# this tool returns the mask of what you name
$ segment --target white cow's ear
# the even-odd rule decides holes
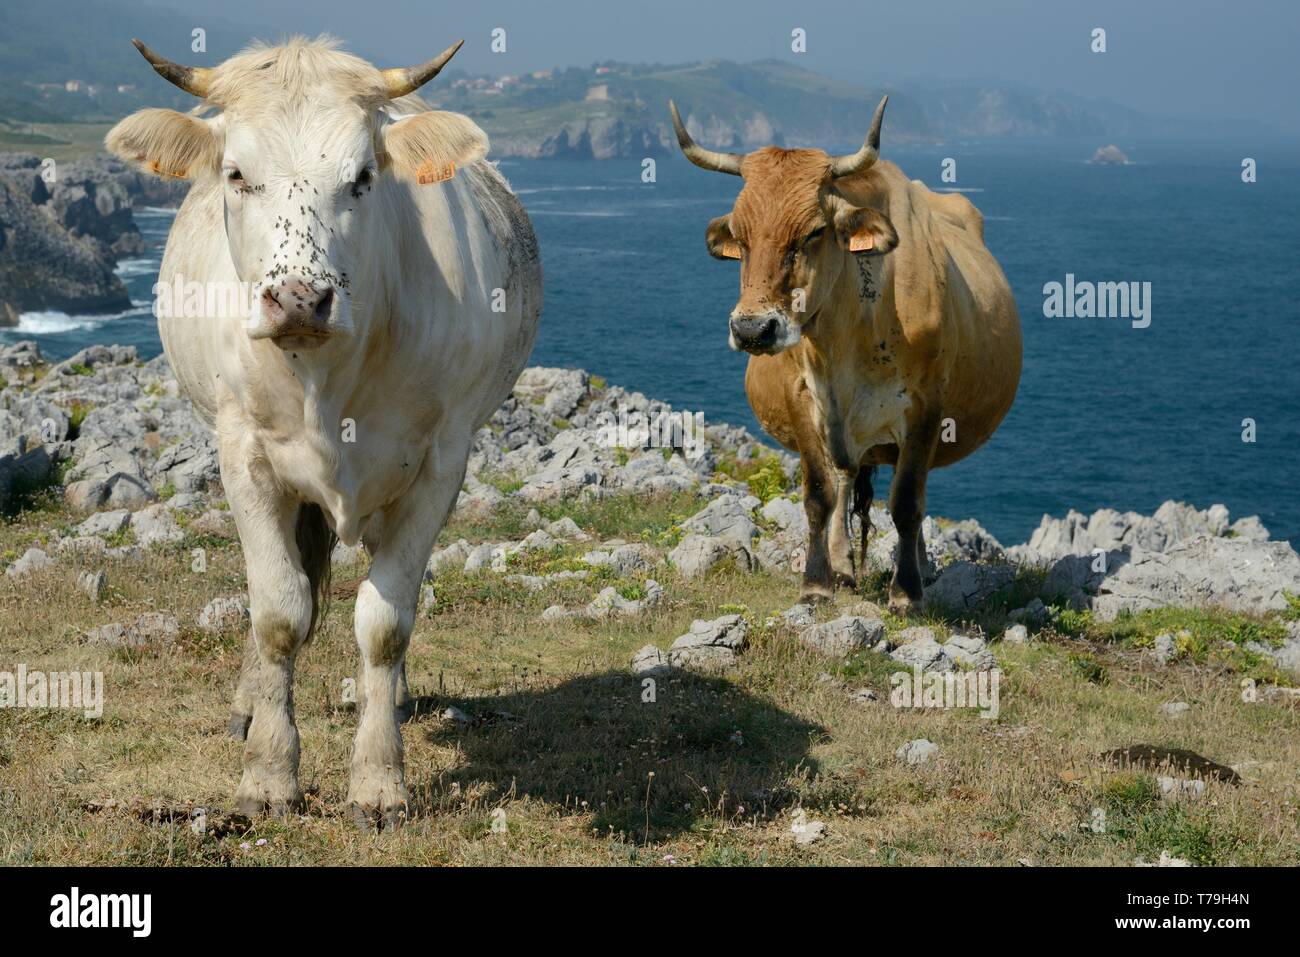
[[[421,185],[452,179],[457,168],[482,159],[486,154],[489,146],[486,134],[466,116],[450,112],[432,111],[401,118],[383,129],[380,164],[413,175]]]
[[[114,126],[105,137],[105,145],[110,152],[146,171],[159,175],[190,179],[220,170],[221,146],[218,135],[208,121],[167,109],[145,109],[131,115]]]
[[[850,252],[883,255],[894,249],[898,243],[898,236],[894,226],[886,215],[868,207],[855,207],[844,204],[836,212],[834,218],[836,234],[842,246]]]

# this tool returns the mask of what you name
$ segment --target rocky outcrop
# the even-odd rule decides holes
[[[720,571],[795,576],[802,571],[809,525],[802,504],[792,494],[759,495],[717,471],[720,460],[746,459],[759,448],[790,481],[798,464],[793,457],[769,450],[743,429],[709,423],[692,439],[611,433],[611,415],[633,410],[651,417],[673,415],[671,407],[593,378],[581,370],[530,368],[475,441],[458,508],[463,515],[486,518],[507,505],[531,507],[522,541],[453,542],[433,553],[425,576],[434,587],[442,574],[504,575],[510,583],[536,593],[561,583],[600,582],[581,601],[549,607],[542,619],[555,623],[638,617],[660,607],[676,584]],[[9,510],[31,490],[57,482],[66,501],[89,517],[37,555],[15,562],[16,574],[34,574],[51,563],[75,555],[128,560],[143,549],[173,547],[189,534],[232,535],[230,517],[218,507],[221,490],[215,441],[180,393],[163,356],[142,363],[133,348],[95,345],[56,365],[46,367],[32,342],[0,349],[6,387],[0,392],[0,509]],[[1026,641],[1064,606],[1092,610],[1100,619],[1165,606],[1214,607],[1253,613],[1282,610],[1300,590],[1300,558],[1286,542],[1273,542],[1256,517],[1233,520],[1222,504],[1202,510],[1171,500],[1150,516],[1108,509],[1044,519],[1028,543],[1006,549],[975,521],[924,520],[926,555],[924,611],[964,621],[1015,595],[1019,607],[1008,607],[1009,641]],[[781,620],[807,646],[834,657],[890,646],[898,661],[937,671],[989,665],[983,636],[957,636],[942,644],[924,630],[886,640],[880,610],[854,611],[820,623],[812,610],[798,605]],[[569,517],[547,522],[540,512],[572,499],[634,496],[687,492],[698,504],[653,542],[602,541]],[[892,569],[898,536],[886,511],[872,506],[867,565],[870,572]],[[665,660],[729,662],[730,644],[700,638],[705,629],[664,654]],[[365,557],[360,549],[340,549],[336,562],[353,565]],[[1292,653],[1268,647],[1269,656],[1290,663]]]
[[[1248,540],[1203,537],[1178,543],[1164,552],[1135,549],[1095,582],[1089,582],[1093,592],[1087,604],[1104,620],[1111,620],[1123,612],[1136,612],[1159,607],[1220,607],[1239,612],[1258,613],[1287,609],[1287,594],[1300,595],[1300,558],[1287,542],[1257,542]]]
[[[1130,161],[1126,155],[1116,146],[1112,144],[1098,148],[1089,161],[1092,165],[1129,165]]]
[[[75,235],[61,225],[43,202],[34,201],[33,194],[42,199],[43,186],[37,169],[0,174],[0,312],[5,324],[16,325],[18,312],[49,309],[73,312],[105,312],[129,309],[130,301],[124,286],[113,270],[114,261],[96,241]]]
[[[88,313],[121,311],[131,307],[127,291],[113,270],[119,258],[141,254],[145,244],[131,214],[133,207],[144,205],[177,205],[183,198],[189,183],[144,174],[112,157],[101,155],[59,164],[47,170],[36,155],[0,153],[0,324],[16,324],[18,312],[40,310]]]
[[[494,155],[536,159],[608,159],[662,155],[669,152],[670,143],[664,128],[621,116],[597,116],[573,120],[551,129],[540,136],[514,131],[504,131],[493,134],[491,138]]]
[[[1270,535],[1254,515],[1230,523],[1228,509],[1220,503],[1202,511],[1184,503],[1167,501],[1151,517],[1132,512],[1121,513],[1112,509],[1101,509],[1088,516],[1071,509],[1063,519],[1045,515],[1027,544],[1008,549],[1008,558],[1021,563],[1049,566],[1064,557],[1092,555],[1096,550],[1109,551],[1135,547],[1148,551],[1162,552],[1181,542],[1204,536],[1237,538],[1252,541],[1266,541]]]

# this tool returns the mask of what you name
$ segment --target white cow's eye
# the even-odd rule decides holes
[[[240,183],[244,181],[242,173],[238,168],[229,168],[224,172],[228,181],[236,183]]]
[[[367,186],[371,184],[374,178],[374,169],[371,167],[365,167],[358,172],[356,180],[356,185],[361,186]]]

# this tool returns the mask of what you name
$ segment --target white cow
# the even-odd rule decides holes
[[[210,115],[149,109],[120,122],[106,137],[110,151],[155,172],[194,180],[170,234],[160,273],[159,326],[164,348],[181,386],[218,438],[222,478],[246,559],[253,630],[235,698],[232,732],[247,739],[237,804],[244,813],[283,813],[302,804],[292,690],[296,655],[307,642],[327,594],[333,540],[364,542],[373,563],[356,596],[360,716],[354,744],[348,802],[360,822],[398,823],[408,811],[398,707],[406,702],[405,657],[426,561],[461,488],[473,435],[507,396],[530,355],[542,301],[540,260],[529,220],[505,181],[486,160],[487,137],[468,117],[431,110],[411,93],[440,70],[460,44],[419,68],[383,70],[337,50],[333,41],[295,38],[283,46],[256,46],[212,69],[182,67],[133,42],[162,76],[216,108]]]

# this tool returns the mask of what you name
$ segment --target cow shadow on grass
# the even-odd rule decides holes
[[[808,748],[826,730],[724,680],[677,670],[646,685],[642,677],[615,672],[578,676],[555,686],[474,698],[422,698],[405,734],[424,733],[438,743],[459,747],[467,760],[423,785],[419,767],[407,768],[415,813],[436,812],[468,793],[483,793],[484,808],[491,808],[501,796],[530,797],[556,807],[594,813],[593,830],[645,843],[690,829],[697,820],[765,820],[798,803],[801,781],[811,780],[819,769]],[[428,718],[453,703],[471,719],[468,724]]]

